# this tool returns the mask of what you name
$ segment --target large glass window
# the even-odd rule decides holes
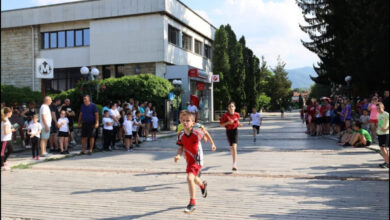
[[[169,42],[178,46],[179,46],[179,30],[169,25],[168,28],[168,40]]]
[[[42,36],[43,41],[42,46],[43,49],[48,49],[49,47],[49,33],[43,33],[43,38]]]
[[[182,38],[182,48],[183,48],[187,50],[192,51],[192,37],[183,33]]]
[[[197,40],[195,40],[195,53],[200,54],[198,55],[202,55],[202,42]]]
[[[90,44],[90,31],[87,27],[86,29],[72,30],[67,30],[51,32],[47,32],[41,33],[42,39],[41,49],[56,48],[61,48],[79,46],[89,46]]]
[[[74,47],[74,32],[73,30],[69,30],[67,31],[66,32],[66,46],[69,47]]]
[[[88,29],[84,29],[83,32],[83,45],[86,46],[90,45],[90,30]]]
[[[64,48],[65,46],[65,31],[62,31],[58,32],[58,48]]]
[[[51,32],[50,35],[50,48],[57,48],[57,32]]]
[[[75,33],[75,45],[78,46],[82,46],[83,44],[83,30],[76,30]]]
[[[211,59],[212,54],[211,50],[211,46],[205,44],[204,47],[204,56],[210,59]]]

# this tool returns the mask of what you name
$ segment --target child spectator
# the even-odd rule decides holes
[[[13,151],[12,138],[12,132],[16,132],[15,128],[13,128],[9,119],[12,115],[12,109],[7,107],[3,107],[3,113],[1,116],[1,169],[4,170],[9,170],[9,168],[7,164],[7,159],[9,156]]]
[[[158,128],[158,121],[157,112],[153,112],[152,116],[152,120],[151,118],[153,127],[152,130],[152,140],[156,141],[157,139],[156,135]]]
[[[187,175],[187,181],[189,188],[190,197],[190,201],[188,205],[183,212],[190,213],[195,210],[196,200],[196,193],[195,184],[199,186],[201,190],[203,198],[207,198],[207,182],[201,180],[198,176],[198,174],[201,169],[203,165],[203,153],[202,148],[200,142],[203,137],[204,133],[199,129],[193,129],[195,122],[195,116],[192,114],[185,114],[182,121],[184,130],[180,132],[177,143],[178,147],[177,153],[174,159],[176,163],[179,159],[183,152],[185,152],[185,156],[187,163],[187,167],[186,171]],[[215,151],[215,146],[212,146],[212,151]]]
[[[28,133],[28,129],[29,127],[33,122],[32,116],[30,116],[26,118],[28,120],[25,120],[24,127],[25,131],[26,129],[25,143],[26,149],[32,148],[31,147],[31,139],[29,134]]]
[[[139,138],[138,133],[140,132],[138,132],[140,128],[141,127],[143,126],[141,120],[141,112],[138,110],[136,110],[135,118],[133,120],[133,137],[135,141],[136,147],[139,147]]]
[[[358,121],[352,126],[355,133],[354,132],[353,136],[349,142],[350,145],[356,147],[363,147],[370,146],[372,142],[372,139],[370,135],[367,130],[363,129],[362,128],[362,123]]]
[[[367,131],[369,131],[370,126],[369,121],[370,123],[370,116],[368,115],[368,111],[369,110],[365,109],[364,108],[363,113],[360,117],[360,122],[362,123],[361,127]]]
[[[377,108],[378,98],[374,96],[372,99],[370,104],[369,104],[367,109],[370,111],[370,123],[371,131],[373,142],[374,143],[376,143],[376,133],[378,125],[378,120],[377,115],[378,113]]]
[[[350,141],[352,137],[354,132],[353,131],[351,126],[348,126],[345,131],[341,132],[341,138],[339,142],[339,145],[342,146],[350,146],[349,141]]]
[[[131,151],[133,150],[132,143],[133,126],[132,113],[130,112],[128,112],[126,116],[126,118],[123,123],[123,129],[124,137],[125,147],[127,151]]]
[[[113,133],[111,147],[113,151],[115,149],[115,145],[120,123],[119,121],[120,117],[121,117],[117,107],[117,104],[115,103],[113,103],[109,112],[110,117],[114,120],[113,131]]]
[[[27,128],[27,132],[28,136],[29,137],[31,142],[32,158],[37,160],[41,159],[39,157],[39,145],[38,147],[40,135],[42,129],[42,125],[38,122],[38,115],[36,114],[32,116],[31,122]]]
[[[384,112],[384,107],[383,103],[379,102],[376,107],[377,107],[378,113],[377,118],[378,116],[378,126],[377,130],[379,146],[383,157],[385,162],[384,163],[379,165],[382,168],[389,168],[389,155],[388,151],[389,145],[389,113],[385,111]]]
[[[64,110],[63,109],[60,113],[60,117],[57,122],[57,127],[59,128],[59,132],[58,135],[60,138],[60,148],[61,154],[69,154],[68,148],[69,136],[70,131],[69,128],[69,120],[66,116],[66,111]]]
[[[113,127],[114,121],[109,115],[109,110],[104,110],[104,114],[102,119],[103,129],[103,139],[104,143],[103,144],[103,150],[106,151],[111,151],[111,149],[110,145],[112,141],[113,131]]]

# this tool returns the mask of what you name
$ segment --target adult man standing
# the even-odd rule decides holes
[[[199,121],[198,120],[198,109],[196,105],[195,106],[192,100],[191,100],[187,110],[191,113],[193,113],[195,116],[195,122]]]
[[[58,139],[57,135],[58,131],[57,125],[57,121],[60,115],[58,110],[58,106],[61,104],[61,100],[59,98],[55,98],[53,103],[49,106],[51,113],[52,118],[52,122],[50,132],[50,137],[49,141],[50,145],[50,153],[59,152],[58,143]]]
[[[78,126],[81,127],[82,133],[82,140],[81,138],[82,149],[81,154],[85,154],[85,150],[87,141],[89,138],[89,150],[88,155],[91,155],[92,153],[93,148],[94,144],[94,134],[99,125],[99,121],[98,110],[95,104],[90,101],[90,99],[89,95],[84,95],[83,98],[83,104],[81,105],[79,117],[78,122]]]
[[[71,144],[76,145],[73,132],[74,128],[73,126],[75,117],[75,113],[72,109],[70,105],[70,98],[69,100],[68,98],[64,100],[64,103],[61,108],[61,111],[65,111],[68,119],[69,121],[69,127]]]
[[[42,127],[41,136],[40,135],[41,141],[40,140],[41,153],[42,157],[45,157],[50,155],[46,152],[46,148],[48,140],[50,136],[50,130],[52,123],[52,115],[49,106],[52,102],[52,101],[51,97],[47,96],[43,99],[43,103],[41,107],[40,108],[40,122]]]

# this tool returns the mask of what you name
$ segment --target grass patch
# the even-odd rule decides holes
[[[10,168],[13,169],[27,169],[31,168],[32,165],[34,165],[34,163],[29,163],[25,164],[19,164],[12,167]]]

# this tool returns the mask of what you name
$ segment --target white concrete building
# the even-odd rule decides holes
[[[179,79],[186,83],[183,87],[186,93],[182,97],[184,103],[189,100],[190,95],[202,95],[201,100],[207,103],[207,115],[212,116],[212,85],[211,81],[212,69],[211,61],[212,51],[212,44],[216,28],[206,20],[178,0],[88,0],[52,5],[5,11],[1,11],[1,79],[3,84],[8,84],[20,87],[27,86],[37,91],[64,90],[73,88],[79,79],[83,77],[80,73],[81,66],[95,67],[100,70],[99,78],[117,77],[142,73],[151,73],[170,80]],[[52,59],[54,66],[54,79],[39,79],[35,77],[35,60],[38,58]],[[189,69],[196,69],[200,72],[207,74],[207,78],[189,77]],[[201,93],[194,91],[192,80],[206,83]],[[188,66],[187,71],[170,73],[169,67],[174,65],[183,66]]]

